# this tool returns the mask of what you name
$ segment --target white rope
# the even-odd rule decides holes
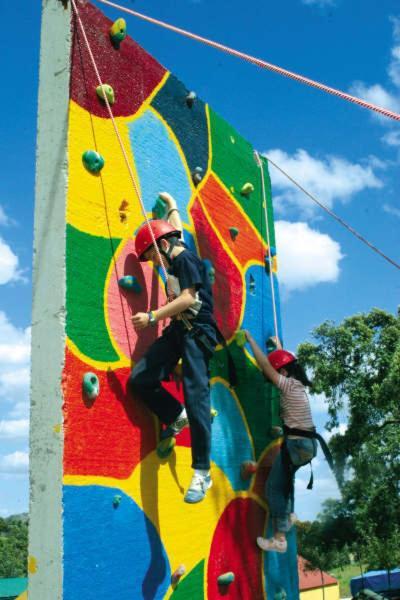
[[[273,312],[274,324],[275,336],[278,340],[278,333],[277,314],[276,305],[274,284],[273,269],[273,262],[271,252],[268,215],[267,202],[265,187],[265,183],[263,167],[262,162],[259,155],[257,151],[255,151],[254,154],[258,165],[260,169],[262,186],[263,205],[265,217],[266,230],[267,242],[267,250],[269,262],[269,274],[271,289],[271,293]]]

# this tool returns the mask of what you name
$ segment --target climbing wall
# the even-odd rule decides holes
[[[211,363],[211,400],[217,413],[212,426],[212,487],[203,503],[189,506],[182,499],[191,478],[190,434],[185,431],[178,437],[174,453],[167,459],[159,460],[156,450],[160,426],[138,399],[131,396],[126,386],[131,368],[161,332],[161,325],[136,334],[129,319],[133,313],[153,309],[165,302],[162,275],[149,264],[139,263],[134,252],[135,233],[143,220],[138,197],[135,192],[104,102],[96,95],[97,79],[75,17],[71,23],[65,261],[66,275],[66,343],[62,378],[64,447],[62,511],[63,549],[63,600],[210,599],[256,600],[273,597],[284,589],[289,599],[298,599],[296,551],[294,533],[290,533],[288,553],[263,555],[256,545],[256,536],[265,534],[268,512],[263,493],[266,477],[280,446],[278,400],[273,388],[264,381],[247,347],[241,346],[234,334],[242,327],[250,330],[262,348],[274,331],[270,280],[265,260],[267,249],[261,173],[249,143],[202,100],[188,96],[189,90],[128,36],[119,44],[112,44],[109,33],[112,24],[96,7],[83,1],[77,4],[103,82],[111,86],[114,94],[112,109],[148,215],[153,215],[159,191],[169,191],[177,201],[184,225],[184,237],[188,246],[204,260],[213,283],[216,321],[227,340],[236,365],[238,383],[232,390],[228,382],[226,352],[219,347]],[[269,174],[263,161],[271,246],[275,246]],[[82,386],[85,375],[99,383],[99,394],[90,398]],[[136,277],[135,290],[124,290],[117,282],[127,274]],[[104,167],[96,173],[91,158],[87,151],[97,151],[104,159]],[[246,461],[257,462],[256,474],[244,477],[240,467]],[[234,573],[234,582],[219,586],[217,578],[228,571]],[[163,383],[182,402],[182,390],[176,382]],[[276,257],[273,262],[275,294],[278,302]],[[180,582],[171,584],[171,576],[181,566]]]

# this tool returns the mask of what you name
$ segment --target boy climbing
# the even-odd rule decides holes
[[[194,503],[202,501],[212,484],[210,473],[211,421],[210,413],[209,362],[217,342],[213,308],[212,290],[205,267],[201,260],[182,243],[182,225],[177,206],[172,196],[164,192],[159,197],[168,205],[167,220],[154,220],[144,224],[138,230],[135,241],[136,252],[140,261],[151,261],[157,266],[161,266],[160,259],[168,273],[166,288],[169,303],[147,313],[139,312],[133,315],[132,322],[137,331],[171,317],[171,322],[132,370],[130,381],[132,389],[167,428],[162,432],[162,438],[178,435],[188,424],[191,432],[193,477],[184,498],[185,502]],[[168,378],[181,358],[185,408],[160,384]],[[156,242],[159,251],[154,247],[153,238]],[[155,238],[149,231],[150,226]]]
[[[316,434],[305,386],[311,385],[303,368],[292,353],[282,349],[278,338],[272,338],[277,348],[266,356],[261,350],[249,332],[245,330],[245,335],[252,349],[255,359],[266,377],[281,390],[280,404],[285,436],[281,451],[277,456],[272,466],[266,485],[265,492],[269,507],[274,537],[267,539],[259,536],[256,543],[264,551],[286,552],[287,548],[286,534],[297,519],[294,513],[294,479],[296,471],[302,466],[308,463],[315,457],[317,450],[316,439],[321,438]]]

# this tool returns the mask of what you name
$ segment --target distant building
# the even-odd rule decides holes
[[[28,578],[6,578],[4,579],[0,579],[0,600],[16,600],[27,590],[28,582]]]
[[[340,596],[338,580],[327,573],[318,570],[310,571],[305,568],[306,563],[305,559],[299,556],[298,559],[298,570],[299,582],[300,600],[322,600],[322,591],[324,591],[324,596],[325,600],[339,600]]]

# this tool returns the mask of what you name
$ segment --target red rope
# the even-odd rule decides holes
[[[331,87],[278,66],[232,48],[164,22],[119,5],[109,0],[97,0],[101,3],[130,14],[138,18],[170,30],[189,38],[195,40],[239,58],[263,68],[274,72],[338,97],[378,113],[394,120],[400,121],[400,114],[394,112],[351,95]]]

